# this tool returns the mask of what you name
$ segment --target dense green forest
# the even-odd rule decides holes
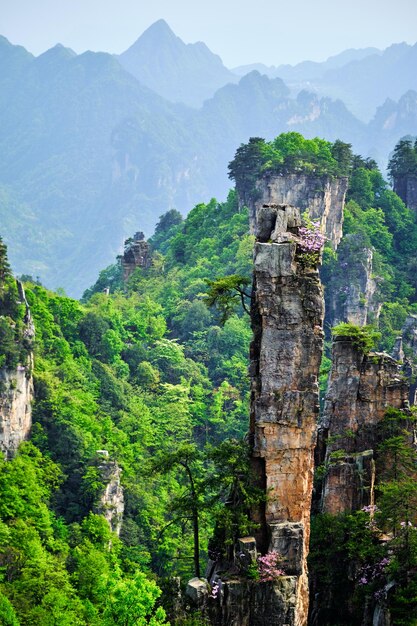
[[[25,277],[26,296],[35,325],[34,366],[35,397],[31,440],[23,444],[13,461],[0,461],[0,622],[6,625],[161,625],[170,618],[175,575],[186,579],[204,572],[208,542],[214,531],[227,548],[240,533],[249,534],[248,507],[258,495],[250,489],[246,438],[249,407],[248,353],[251,333],[248,309],[254,237],[248,233],[248,209],[239,206],[236,192],[231,190],[225,202],[212,201],[195,206],[184,220],[175,209],[161,216],[151,240],[152,262],[150,269],[138,268],[124,284],[120,262],[105,269],[80,302],[49,291],[29,277]],[[239,149],[229,171],[236,180],[243,169],[249,173],[244,182],[249,193],[259,172],[274,168],[350,177],[343,233],[361,238],[343,238],[340,250],[352,259],[366,247],[373,248],[381,311],[378,321],[381,349],[391,350],[408,313],[416,311],[417,293],[416,273],[417,220],[384,180],[375,163],[352,154],[349,144],[305,139],[293,132],[267,143],[257,138]],[[397,624],[415,624],[417,612],[417,572],[416,491],[408,476],[416,461],[398,414],[386,416],[392,446],[397,445],[398,472],[383,478],[380,525],[388,525],[390,507],[400,499],[408,511],[396,522],[395,542],[382,546],[376,541],[366,511],[337,520],[318,515],[313,521],[311,565],[342,602],[352,592],[360,606],[391,577],[398,581],[394,607]],[[30,348],[23,339],[24,311],[8,264],[5,246],[0,244],[0,365],[11,368],[24,361]],[[103,449],[120,468],[126,508],[120,538],[113,533],[98,510],[105,484],[100,469]],[[369,569],[387,557],[387,549],[392,551],[389,565],[372,588],[351,583],[348,564]],[[326,246],[322,274],[325,286],[338,271],[338,254]],[[325,388],[329,353],[328,345],[320,381]],[[231,490],[239,495],[233,507],[227,506]],[[225,299],[211,298],[214,287]]]

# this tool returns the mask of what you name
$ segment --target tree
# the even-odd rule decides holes
[[[248,204],[255,194],[255,185],[258,178],[260,169],[264,161],[265,140],[258,137],[250,137],[248,144],[241,144],[237,150],[234,159],[230,162],[228,167],[229,171],[229,178],[235,181],[237,189],[242,198],[244,204]]]
[[[217,307],[221,313],[221,324],[224,324],[229,317],[235,312],[237,303],[239,300],[245,312],[250,316],[250,310],[247,305],[246,301],[251,299],[251,294],[245,289],[250,283],[249,279],[240,275],[230,275],[214,280],[207,280],[205,281],[209,288],[205,300],[208,307]]]
[[[196,444],[181,444],[175,452],[163,454],[155,464],[156,468],[165,473],[178,466],[183,469],[188,483],[188,490],[183,494],[174,500],[172,509],[182,517],[188,517],[191,513],[191,518],[193,530],[194,575],[199,578],[201,574],[200,567],[199,515],[200,508],[203,502],[203,495],[204,491],[202,477],[202,458]]]
[[[394,148],[393,154],[388,163],[388,171],[389,177],[392,181],[396,178],[412,174],[417,175],[417,154],[416,145],[413,146],[412,139],[401,139]]]

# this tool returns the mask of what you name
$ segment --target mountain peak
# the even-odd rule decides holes
[[[159,44],[163,41],[173,41],[177,40],[181,41],[175,34],[167,22],[163,19],[159,19],[148,27],[129,49],[131,50],[144,45],[152,45]]]

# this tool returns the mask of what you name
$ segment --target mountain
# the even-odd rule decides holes
[[[319,95],[342,100],[348,108],[355,116],[364,121],[369,121],[377,108],[388,98],[398,99],[408,91],[417,89],[417,44],[412,46],[404,43],[393,45],[382,51],[375,48],[366,48],[358,50],[347,50],[320,63],[305,61],[294,66],[284,65],[269,67],[259,64],[234,68],[234,72],[241,75],[254,68],[272,78],[279,77],[285,81],[291,92],[295,94],[304,89],[314,92]]]
[[[140,220],[146,230],[154,224],[156,218],[173,200],[169,179],[177,180],[185,168],[198,181],[192,169],[192,160],[187,151],[192,141],[184,125],[180,123],[171,105],[141,85],[109,54],[88,52],[78,56],[61,46],[57,46],[36,58],[27,58],[7,97],[0,100],[0,170],[2,229],[5,239],[10,243],[11,259],[16,271],[40,276],[50,286],[64,285],[70,293],[78,293],[94,278],[97,266],[105,264],[119,249],[125,235]],[[144,164],[140,171],[118,157],[118,124],[129,119],[140,130],[138,151]],[[125,195],[123,175],[141,180],[141,193],[139,197]],[[177,198],[179,202],[194,202],[203,190],[198,188],[192,197]],[[3,71],[0,82],[6,81],[7,76]]]
[[[0,201],[1,233],[9,247],[12,265],[16,273],[32,274],[50,287],[63,286],[72,296],[79,296],[94,279],[99,269],[107,265],[122,248],[123,239],[139,229],[150,235],[159,216],[172,207],[185,214],[197,203],[212,197],[225,198],[230,187],[226,166],[233,157],[237,146],[256,135],[271,139],[282,132],[297,131],[308,137],[322,136],[330,140],[338,138],[353,144],[355,152],[377,158],[384,166],[388,154],[402,135],[416,135],[417,115],[414,93],[402,94],[398,102],[389,101],[379,109],[375,119],[368,125],[356,118],[342,101],[303,90],[294,98],[287,84],[278,78],[272,79],[255,71],[241,78],[237,84],[223,85],[199,110],[171,103],[144,86],[110,54],[89,52],[79,55],[59,44],[38,57],[0,38]]]
[[[204,43],[185,44],[180,38],[176,36],[167,23],[161,19],[149,27],[134,44],[118,57],[120,63],[144,85],[148,87],[171,102],[181,102],[193,107],[198,107],[218,89],[227,83],[237,81],[237,77],[224,66],[220,57],[212,53]]]
[[[350,109],[357,117],[366,120],[371,118],[376,108],[387,98],[398,99],[409,90],[417,90],[417,43],[412,46],[405,43],[392,45],[379,54],[372,54],[360,60],[355,60],[340,68],[328,70],[315,86],[319,93],[325,94],[333,98],[341,98]]]
[[[355,60],[360,60],[372,54],[381,54],[381,51],[376,48],[369,47],[361,49],[349,49],[330,57],[325,62],[320,62],[304,61],[295,65],[284,64],[277,66],[269,66],[259,63],[248,65],[244,65],[231,69],[235,74],[242,76],[251,71],[256,70],[267,75],[271,78],[279,77],[285,80],[291,81],[302,80],[307,81],[324,75],[328,70],[341,67]]]
[[[373,145],[370,145],[370,151],[375,159],[386,165],[389,154],[393,149],[399,138],[408,135],[417,135],[417,91],[410,90],[406,93],[396,102],[392,99],[388,99],[377,109],[376,113],[369,125],[369,134]]]

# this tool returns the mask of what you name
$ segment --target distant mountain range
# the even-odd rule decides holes
[[[0,232],[10,247],[10,256],[15,272],[37,275],[50,287],[63,286],[70,294],[79,296],[121,249],[123,238],[140,229],[150,234],[159,216],[173,206],[185,214],[194,204],[214,196],[224,198],[230,185],[227,176],[227,165],[239,144],[254,136],[273,137],[283,131],[296,130],[309,137],[322,136],[330,140],[339,138],[352,143],[356,152],[376,158],[383,165],[398,139],[405,134],[417,135],[417,95],[409,67],[417,46],[396,45],[383,52],[373,50],[347,51],[323,64],[306,63],[289,69],[286,80],[252,71],[240,78],[203,44],[185,45],[162,20],[146,31],[133,46],[120,56],[89,52],[79,55],[59,44],[38,57],[0,37]],[[376,98],[376,85],[384,85],[375,115],[368,124],[357,118],[343,101],[321,94],[318,89],[294,89],[304,71],[314,71],[317,83],[331,85],[330,76],[345,72],[347,84],[358,86],[366,81],[351,69],[353,63],[359,75],[362,67],[379,67],[369,80],[368,96]],[[389,59],[386,75],[376,60]],[[404,75],[393,77],[395,70],[400,74],[402,58],[405,64]],[[385,92],[393,96],[386,101]]]
[[[193,107],[200,107],[203,102],[214,94],[216,90],[228,83],[238,81],[238,76],[225,67],[220,57],[212,53],[204,43],[185,44],[180,38],[176,36],[167,23],[161,19],[148,28],[128,50],[117,57],[123,67],[138,79],[141,83],[172,102],[180,102]]]

